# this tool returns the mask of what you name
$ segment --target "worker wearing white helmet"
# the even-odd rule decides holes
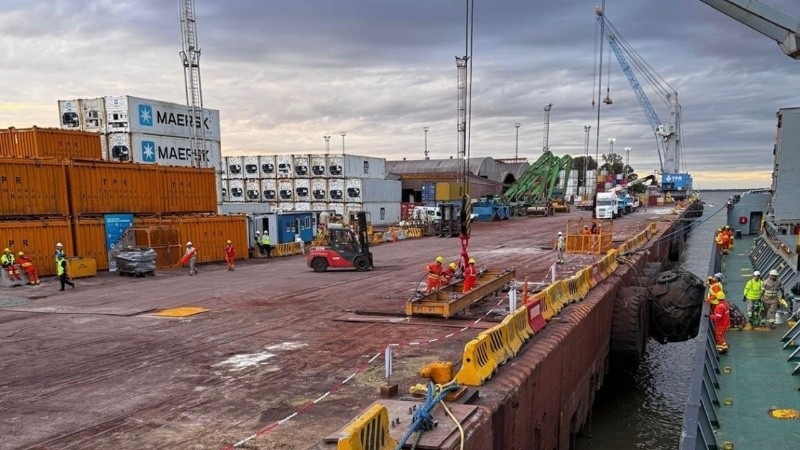
[[[189,275],[191,276],[197,274],[198,272],[195,266],[196,262],[197,254],[197,250],[193,245],[191,241],[187,241],[186,246],[186,252],[184,256],[182,261],[184,264],[188,263],[189,267]]]
[[[761,278],[759,271],[754,271],[751,279],[747,281],[743,291],[743,300],[746,304],[746,308],[748,320],[748,324],[745,325],[745,329],[750,329],[755,326],[759,326],[761,322],[760,314],[763,309],[763,304],[761,304],[761,293],[763,281]],[[755,310],[757,314],[753,314]]]
[[[66,257],[63,244],[59,241],[56,245],[54,257],[56,261],[56,265],[60,264],[60,260]]]
[[[256,252],[260,258],[263,257],[263,253],[264,253],[262,245],[262,241],[261,232],[257,230],[256,232],[255,230],[254,240],[255,248]]]
[[[765,324],[771,328],[775,328],[775,317],[777,310],[778,304],[784,295],[784,289],[778,278],[779,272],[774,269],[769,272],[769,277],[763,281],[761,288],[761,301],[763,302],[765,310]]]
[[[557,249],[557,264],[562,264],[565,262],[564,257],[565,243],[565,239],[562,232],[559,230],[558,235],[556,247]]]

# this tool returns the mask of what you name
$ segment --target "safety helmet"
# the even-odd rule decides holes
[[[585,224],[584,229],[588,229],[589,227],[590,226],[586,225]]]
[[[762,276],[760,272],[756,270],[756,271],[753,272],[753,276],[758,277]]]
[[[187,246],[191,246],[193,245],[191,241],[187,241],[186,246],[189,247]]]
[[[772,269],[769,273],[770,276],[778,276],[779,274],[777,270],[776,269]]]
[[[443,263],[444,262],[444,258],[440,256],[439,256],[434,260],[439,263]]]
[[[59,247],[63,247],[63,244],[59,242],[56,244],[57,249]]]
[[[721,280],[723,278],[723,274],[721,273],[715,273],[714,276],[716,278],[719,280]]]
[[[560,230],[558,233],[559,236],[562,236],[563,234]]]
[[[18,256],[24,256],[24,252],[20,251],[18,254]]]
[[[226,242],[227,244],[231,244],[231,240],[227,240]]]
[[[451,262],[449,265],[449,267],[453,269],[457,269],[457,265],[456,264]]]
[[[260,231],[256,231],[255,234],[261,234],[261,232]]]
[[[10,249],[6,247],[4,250],[4,252],[9,253],[10,251]]]
[[[470,258],[468,262],[471,264],[475,264],[475,260],[474,258]]]

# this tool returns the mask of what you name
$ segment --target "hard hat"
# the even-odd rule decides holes
[[[440,256],[439,256],[434,260],[439,263],[443,263],[444,262],[444,258]]]
[[[261,232],[260,231],[256,231],[255,234],[261,234]]]
[[[56,247],[63,247],[63,244],[59,242],[56,244]]]
[[[457,265],[456,264],[451,262],[449,265],[449,267],[453,269],[457,269]]]
[[[590,227],[587,225],[585,225],[584,228],[587,229]]]
[[[720,280],[723,278],[723,274],[721,273],[716,273],[715,272],[714,277]]]
[[[560,230],[558,233],[559,236],[562,236],[563,234]]]
[[[193,245],[191,241],[187,241],[186,246],[189,247],[187,246],[191,246]]]
[[[9,248],[5,248],[4,251],[5,252],[7,253],[11,251],[10,250]]]
[[[24,256],[24,252],[20,251],[18,254],[18,256]]]
[[[468,262],[471,264],[474,264],[475,263],[475,259],[474,258],[470,258]]]
[[[776,269],[772,269],[769,273],[770,276],[778,276],[779,274],[777,270]]]
[[[227,240],[226,242],[227,244],[231,244],[231,240]]]
[[[758,277],[761,275],[759,271],[754,271],[753,274],[753,276]]]

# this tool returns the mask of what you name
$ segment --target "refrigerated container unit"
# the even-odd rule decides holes
[[[261,181],[257,179],[255,180],[245,180],[245,202],[262,202],[261,185]]]
[[[345,207],[344,203],[334,202],[331,202],[327,203],[327,210],[335,211],[333,212],[338,215],[343,216],[345,211]]]
[[[5,218],[19,216],[69,216],[68,187],[66,173],[64,165],[61,161],[49,159],[5,158],[0,158],[0,205],[0,216]]]
[[[345,197],[345,184],[343,179],[328,179],[328,191],[330,202],[343,202]]]
[[[325,202],[312,202],[311,205],[311,210],[314,211],[324,211],[328,210],[328,204]]]
[[[291,202],[295,201],[294,184],[294,179],[279,179],[277,186],[278,194],[278,198],[280,202]]]
[[[116,132],[137,133],[184,138],[192,138],[192,128],[198,128],[202,126],[205,139],[219,142],[221,138],[220,128],[219,111],[214,109],[204,108],[202,112],[204,120],[199,124],[199,117],[193,117],[188,114],[186,105],[124,95],[122,96],[105,96],[104,101],[107,118],[106,133]]]
[[[294,180],[295,199],[299,202],[307,202],[311,200],[310,183],[310,179],[301,179],[299,178]]]
[[[258,156],[243,156],[242,161],[244,177],[246,179],[257,179],[261,178],[260,164]]]
[[[309,177],[310,171],[309,163],[310,165],[309,154],[303,154],[301,155],[293,155],[294,172],[294,176],[298,178],[305,178]]]
[[[80,99],[72,99],[68,100],[58,100],[59,119],[60,127],[66,130],[82,130]]]
[[[223,172],[227,179],[244,179],[243,158],[239,156],[229,156],[224,158],[224,167]]]
[[[329,199],[328,190],[328,180],[321,178],[317,178],[315,179],[311,179],[311,198],[312,202],[325,202]]]
[[[242,179],[228,179],[228,201],[235,202],[245,202],[245,181]]]
[[[310,157],[310,169],[312,177],[317,177],[322,178],[328,176],[327,159],[328,161],[327,155],[319,155],[312,154]]]
[[[277,178],[293,178],[294,174],[293,167],[293,159],[291,155],[276,155]]]
[[[265,179],[267,178],[274,179],[277,177],[276,163],[276,156],[259,156],[259,164],[260,178]]]
[[[189,167],[203,167],[222,168],[220,141],[206,140],[204,147],[204,153],[196,155],[192,148],[191,142],[189,138],[158,135],[152,135],[140,133],[115,132],[103,135],[106,143],[109,160],[121,162],[130,162],[148,164],[171,165]]]
[[[278,191],[277,184],[277,180],[271,179],[262,179],[261,182],[261,196],[263,201],[268,202],[275,202],[279,201]]]
[[[327,160],[328,176],[333,177],[337,177],[339,178],[344,177],[344,157],[341,155],[328,155]]]
[[[360,179],[352,178],[346,180],[346,202],[400,202],[401,198],[401,181],[397,180],[369,179]]]
[[[295,202],[291,201],[282,201],[278,203],[277,204],[276,210],[279,212],[294,211],[295,209]]]
[[[229,191],[228,180],[226,179],[222,179],[220,180],[219,181],[219,198],[220,198],[222,202],[227,202],[231,201],[229,197]]]
[[[0,157],[37,158],[90,159],[102,159],[102,148],[99,134],[87,132],[52,128],[40,128],[35,126],[31,128],[19,129],[13,127],[0,130]]]
[[[298,201],[294,203],[294,210],[297,211],[310,211],[312,210],[310,202],[303,201],[303,202]]]

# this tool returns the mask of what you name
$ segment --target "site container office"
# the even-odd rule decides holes
[[[278,235],[279,243],[290,243],[294,242],[296,234],[299,234],[301,238],[304,242],[312,242],[314,235],[313,213],[309,212],[286,212],[277,214],[278,228]]]

